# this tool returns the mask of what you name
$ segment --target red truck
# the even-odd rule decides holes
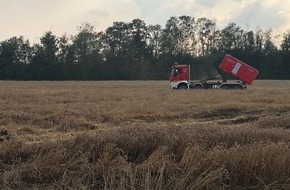
[[[208,79],[197,81],[190,81],[190,65],[186,64],[181,65],[175,64],[172,68],[172,72],[170,78],[170,84],[172,89],[246,89],[247,85],[251,85],[257,76],[259,72],[254,68],[241,61],[234,57],[228,54],[226,54],[223,58],[218,61],[214,62],[214,66],[215,66],[220,75]],[[226,76],[228,73],[236,79],[236,81],[227,81]],[[222,81],[211,81],[215,79],[222,77]]]

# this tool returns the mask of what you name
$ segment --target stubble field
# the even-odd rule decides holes
[[[290,189],[290,81],[256,81],[245,90],[171,90],[167,81],[129,81],[79,82],[28,82],[0,81],[0,189],[109,189],[132,190],[147,189],[205,190],[226,189]]]

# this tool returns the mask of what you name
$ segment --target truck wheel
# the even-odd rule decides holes
[[[230,88],[231,87],[227,85],[223,85],[222,87],[221,85],[221,89],[229,90]]]
[[[188,89],[187,86],[182,85],[177,88],[179,90],[187,90]]]
[[[202,89],[204,88],[200,85],[197,85],[192,88],[194,89]]]
[[[233,89],[240,90],[238,89],[243,89],[242,86],[238,85],[234,85],[233,88]]]

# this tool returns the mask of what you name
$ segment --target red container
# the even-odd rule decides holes
[[[243,62],[228,54],[226,54],[221,63],[219,66],[220,69],[230,74],[239,80],[243,81],[244,82],[249,85],[251,85],[254,80],[257,76],[259,72],[259,71]]]

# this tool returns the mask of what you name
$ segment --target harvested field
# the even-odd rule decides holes
[[[224,189],[233,190],[252,189],[290,189],[290,81],[256,81],[245,90],[171,90],[167,81],[118,81],[88,82],[28,82],[0,81],[0,102],[0,189],[128,189],[132,190],[143,189],[209,190]]]

